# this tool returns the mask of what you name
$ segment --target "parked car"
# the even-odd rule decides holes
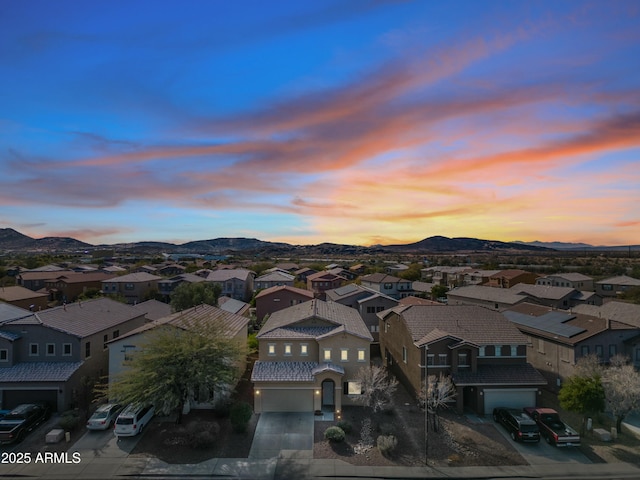
[[[493,419],[502,425],[507,430],[514,441],[525,442],[540,442],[540,433],[539,428],[535,421],[524,412],[516,409],[504,408],[495,408],[493,411]]]
[[[110,403],[108,404],[104,404],[99,406],[86,423],[86,428],[90,430],[105,430],[110,428],[114,423],[117,417],[122,410],[122,406],[119,404]]]
[[[545,408],[527,407],[522,410],[527,414],[537,423],[540,429],[541,436],[543,436],[549,444],[559,447],[572,446],[579,446],[581,441],[579,433],[560,419],[558,412],[550,408]]]
[[[130,436],[134,436],[142,432],[145,425],[147,425],[154,415],[155,410],[153,405],[140,405],[130,404],[117,416],[114,428],[114,432],[117,437]]]
[[[21,404],[16,407],[5,415],[0,421],[0,444],[5,444],[19,442],[31,431],[49,418],[51,413],[49,405],[43,404]]]

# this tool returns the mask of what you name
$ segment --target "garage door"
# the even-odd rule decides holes
[[[48,403],[53,412],[57,410],[57,389],[55,390],[3,390],[2,405],[4,409],[11,409],[20,404],[27,403]]]
[[[496,407],[504,407],[520,409],[527,406],[536,406],[536,401],[537,389],[484,389],[484,414],[492,414],[493,409]]]
[[[262,412],[313,412],[313,390],[306,389],[304,390],[261,390],[262,400]]]

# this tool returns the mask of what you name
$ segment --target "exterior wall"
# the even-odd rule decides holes
[[[13,364],[25,362],[76,362],[83,359],[80,352],[80,343],[78,338],[69,334],[48,328],[41,325],[14,325],[8,324],[3,326],[3,329],[11,332],[21,334],[21,337],[13,342]],[[71,344],[71,355],[63,355],[64,349],[64,344]],[[31,344],[37,344],[38,354],[33,356],[31,353]],[[53,344],[54,354],[47,354],[47,345]]]
[[[547,275],[549,276],[539,278],[535,281],[537,285],[543,285],[565,287],[571,287],[577,290],[582,291],[595,291],[594,280],[592,279],[588,279],[576,281],[572,281],[564,278],[560,276],[552,275]]]
[[[312,297],[303,295],[286,289],[282,289],[267,295],[256,297],[256,315],[259,322],[262,322],[266,315],[270,315],[275,312],[296,304],[311,300]]]
[[[17,300],[10,300],[12,301],[3,300],[0,295],[0,300],[6,303],[26,310],[39,311],[48,308],[48,295],[41,295],[37,294],[39,295],[29,298],[25,298]]]
[[[466,297],[458,297],[452,292],[447,292],[447,300],[448,305],[472,305],[481,306],[493,310],[501,312],[513,307],[513,306],[526,301],[531,301],[531,299],[526,299],[524,298],[520,301],[516,303],[509,303],[493,300],[478,299]]]
[[[421,386],[423,376],[424,350],[416,347],[411,336],[398,315],[394,313],[388,316],[386,321],[380,320],[380,343],[381,353],[385,366],[391,370],[410,390],[414,395],[418,392]],[[403,359],[403,346],[406,350],[407,354],[407,358],[406,363]]]
[[[378,292],[396,299],[400,299],[409,296],[413,293],[410,281],[394,282],[387,282],[379,283],[362,280],[362,285]]]
[[[283,277],[281,280],[261,280],[257,279],[254,283],[254,288],[257,290],[261,290],[276,286],[289,286],[294,287],[294,279],[288,280]]]
[[[534,273],[528,272],[524,272],[518,275],[510,276],[506,276],[498,274],[490,277],[488,281],[488,286],[492,287],[505,288],[510,288],[520,283],[531,284],[535,284],[538,275]]]
[[[158,289],[158,280],[149,280],[151,281],[139,282],[122,282],[102,281],[102,286],[103,292],[108,295],[112,295],[114,294],[123,296],[126,300],[128,304],[135,304],[144,301],[151,291]]]
[[[376,297],[372,299],[361,303],[360,302],[358,310],[373,338],[373,343],[378,343],[380,338],[379,331],[379,319],[376,314],[379,312],[396,306],[399,302],[383,297]]]
[[[287,361],[294,362],[320,362],[318,343],[313,338],[305,339],[279,339],[265,339],[259,341],[258,360],[266,362],[271,362],[278,361],[283,362]],[[285,345],[291,345],[291,356],[285,353]],[[307,356],[302,354],[302,345],[306,345],[308,350]],[[269,354],[269,346],[273,344],[274,354]]]

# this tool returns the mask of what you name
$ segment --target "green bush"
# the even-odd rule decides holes
[[[352,430],[352,424],[345,420],[342,420],[337,423],[337,426],[343,430],[345,434],[350,434]]]
[[[331,426],[326,429],[324,433],[324,438],[332,442],[340,442],[344,441],[345,437],[345,432],[340,427],[336,426]]]
[[[397,446],[397,438],[393,435],[380,435],[377,439],[377,446],[381,453],[385,456],[391,456]]]
[[[252,408],[249,404],[245,402],[241,402],[233,405],[230,412],[230,420],[234,431],[239,433],[243,433],[247,431],[249,421],[251,418],[253,413]]]
[[[66,431],[71,431],[78,427],[81,421],[80,417],[78,412],[74,410],[68,410],[70,411],[63,412],[60,417],[58,421],[58,427]]]

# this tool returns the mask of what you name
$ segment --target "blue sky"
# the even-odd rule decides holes
[[[303,244],[327,242],[362,244],[413,242],[432,235],[465,236],[503,240],[536,240],[616,244],[640,244],[640,4],[634,1],[440,2],[408,1],[237,2],[207,1],[26,1],[0,3],[0,226],[14,228],[35,238],[60,234],[96,244],[148,240],[182,242],[208,238],[241,236]]]

